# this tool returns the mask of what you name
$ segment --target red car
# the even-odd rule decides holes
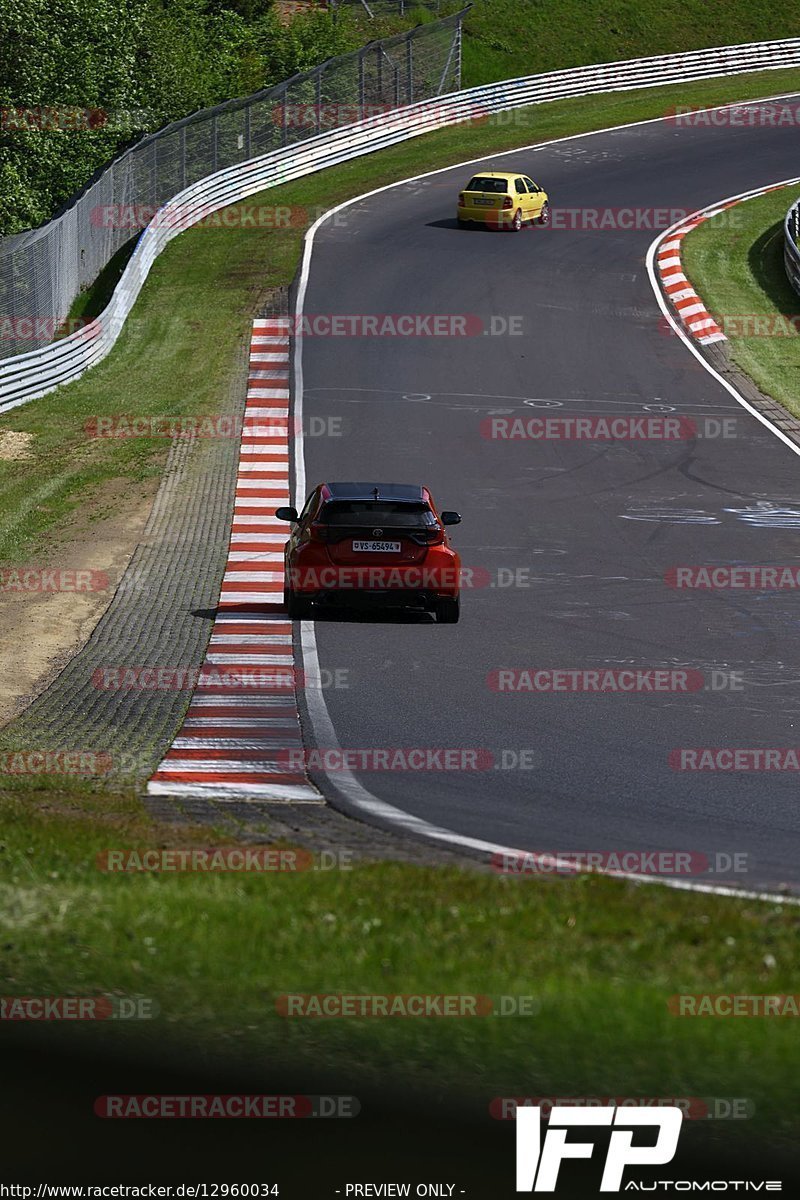
[[[462,521],[457,511],[437,511],[428,488],[416,485],[358,482],[321,483],[311,492],[300,516],[292,506],[276,509],[276,517],[293,525],[285,550],[284,598],[290,618],[310,619],[315,606],[341,604],[420,608],[434,613],[440,623],[457,623],[459,616],[460,557],[449,545],[445,527]]]

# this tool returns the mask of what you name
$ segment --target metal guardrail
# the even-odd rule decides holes
[[[146,227],[106,309],[92,325],[52,345],[0,362],[0,411],[17,406],[78,377],[102,359],[112,348],[156,257],[173,237],[208,214],[265,189],[431,131],[467,121],[485,118],[493,113],[572,96],[590,95],[748,72],[800,66],[800,39],[785,39],[569,69],[482,86],[410,105],[306,139],[301,144],[276,150],[209,175],[179,192]]]
[[[796,293],[800,294],[800,198],[798,198],[789,209],[784,220],[784,263],[787,277],[792,287]]]

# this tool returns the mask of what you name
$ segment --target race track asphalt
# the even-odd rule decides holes
[[[516,234],[456,228],[456,195],[474,168],[460,167],[380,192],[328,219],[316,233],[305,305],[305,314],[469,314],[485,324],[515,318],[523,333],[443,337],[305,337],[303,341],[305,461],[308,488],[325,478],[426,482],[440,507],[459,509],[464,523],[451,534],[465,564],[495,584],[465,590],[460,625],[440,627],[425,618],[321,619],[313,625],[322,670],[346,672],[347,686],[326,688],[325,702],[343,747],[459,747],[533,751],[535,766],[529,770],[363,772],[357,777],[371,793],[406,812],[463,834],[525,849],[554,852],[631,850],[741,855],[747,870],[700,879],[749,888],[800,886],[800,795],[797,772],[686,772],[670,767],[669,752],[682,747],[800,747],[800,601],[795,591],[677,591],[664,583],[665,572],[679,564],[800,563],[800,459],[742,407],[665,328],[644,264],[655,230],[531,228]],[[479,160],[474,166],[520,169],[548,189],[559,226],[574,224],[561,210],[693,208],[798,174],[800,131],[792,127],[678,127],[660,121]],[[506,440],[483,437],[482,424],[489,415],[642,415],[665,407],[696,420],[734,418],[735,436],[665,441]],[[701,670],[704,690],[689,693],[505,694],[491,690],[486,678],[497,669],[621,668],[628,667]],[[710,672],[740,672],[739,688],[712,689]],[[315,773],[317,783],[337,802],[331,780]]]

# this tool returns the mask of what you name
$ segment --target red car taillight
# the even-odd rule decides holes
[[[503,209],[509,209],[513,207],[513,201],[511,196],[505,196],[503,202],[503,206],[502,204]]]
[[[463,192],[459,194],[458,200],[460,205],[464,206],[466,203],[465,195]]]
[[[432,527],[426,530],[409,534],[410,540],[420,545],[439,545],[444,543],[445,539],[444,531],[440,528],[436,527]]]

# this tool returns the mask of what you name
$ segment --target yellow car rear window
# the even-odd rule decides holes
[[[506,180],[487,177],[476,176],[470,181],[465,190],[470,191],[478,191],[503,194],[507,192],[508,185]]]

